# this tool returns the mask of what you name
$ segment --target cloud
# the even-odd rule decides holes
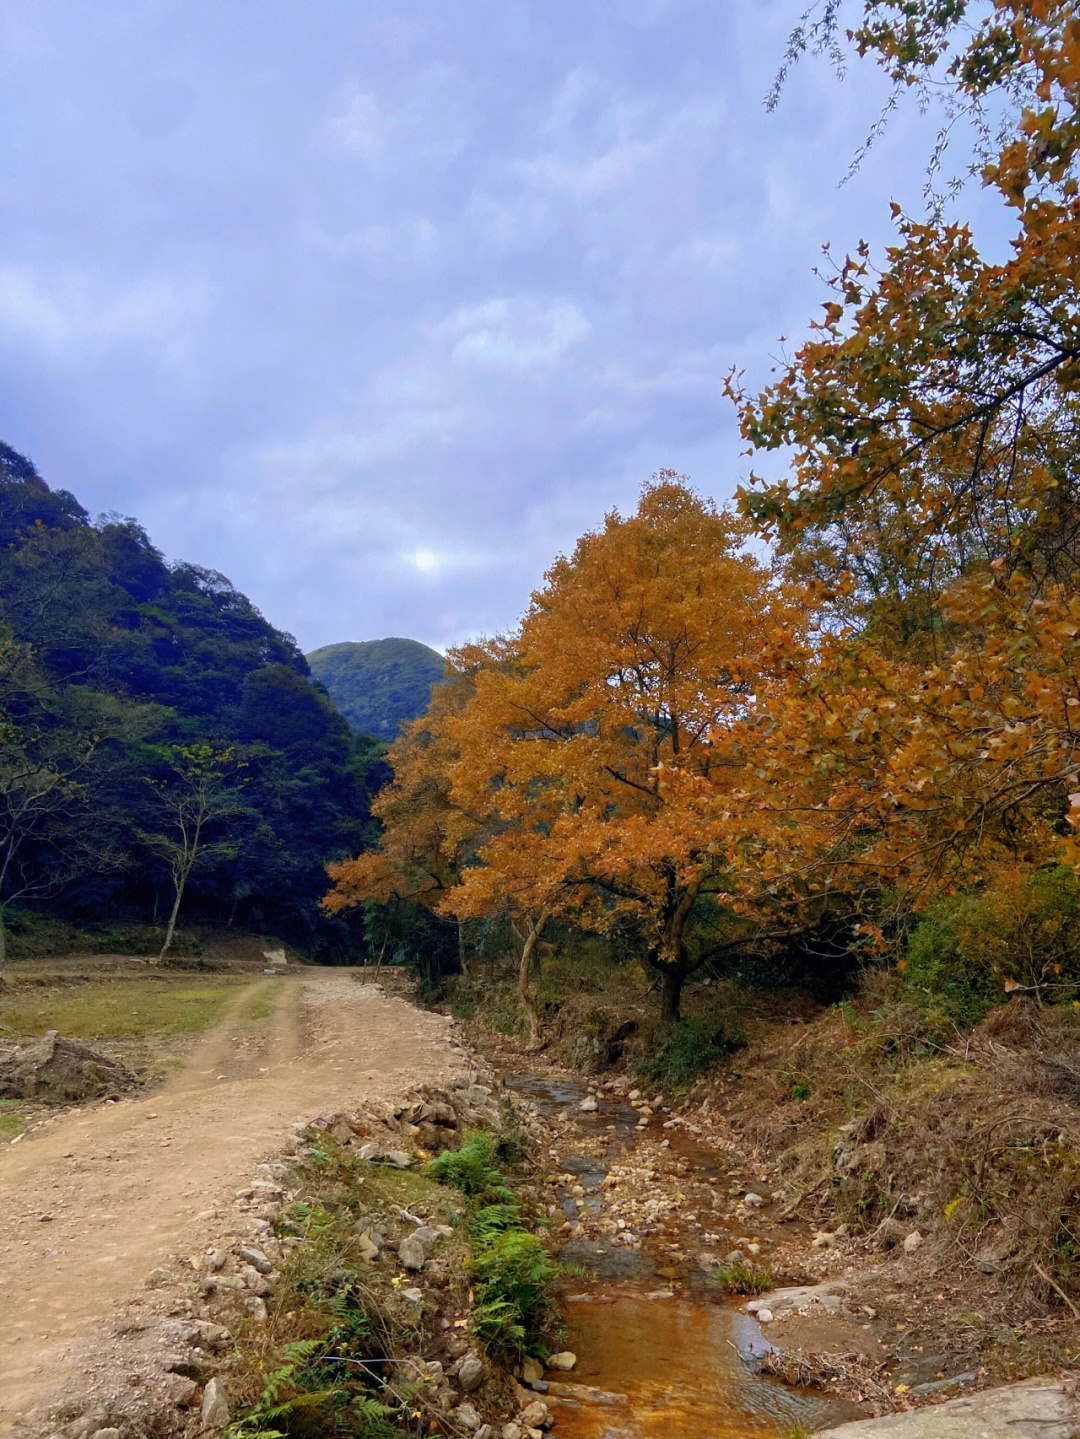
[[[324,133],[331,144],[370,163],[382,157],[395,128],[395,119],[383,112],[375,95],[361,88],[353,81],[341,91],[335,112],[326,123]]]
[[[485,368],[515,370],[544,369],[557,363],[569,349],[583,341],[590,333],[590,323],[577,305],[565,298],[544,302],[527,296],[495,298],[478,305],[461,307],[427,331],[432,337],[450,340],[453,358]]]
[[[160,356],[174,360],[182,357],[193,332],[208,316],[211,298],[205,286],[164,276],[149,276],[124,285],[109,286],[76,269],[10,265],[0,267],[0,307],[7,330],[28,344],[66,359],[74,358],[73,351],[99,355],[119,346],[153,347]]]

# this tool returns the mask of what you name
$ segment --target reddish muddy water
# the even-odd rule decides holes
[[[602,1239],[568,1244],[564,1259],[583,1266],[590,1278],[570,1281],[564,1312],[566,1347],[578,1356],[573,1372],[556,1378],[604,1392],[602,1396],[559,1396],[556,1384],[542,1397],[551,1405],[557,1439],[777,1439],[798,1426],[808,1431],[862,1416],[859,1408],[819,1392],[791,1387],[758,1373],[753,1359],[770,1347],[757,1323],[741,1309],[741,1301],[724,1301],[692,1259],[681,1265],[659,1264],[654,1239],[630,1251]],[[575,1151],[572,1134],[559,1147],[557,1167],[581,1177],[588,1212],[599,1214],[603,1201],[599,1184],[610,1162],[625,1162],[639,1139],[638,1114],[624,1102],[604,1099],[594,1113],[579,1110],[587,1086],[572,1077],[509,1075],[506,1082],[547,1113],[570,1117],[574,1128],[600,1142],[587,1157]],[[730,1161],[685,1133],[670,1131],[671,1150],[705,1176],[726,1174]],[[668,1235],[691,1252],[700,1244],[695,1215],[685,1212]],[[567,1214],[578,1212],[569,1200]]]
[[[764,1346],[755,1322],[731,1306],[702,1301],[691,1295],[653,1299],[643,1286],[607,1284],[588,1299],[566,1305],[567,1346],[579,1356],[573,1374],[565,1377],[605,1391],[614,1403],[566,1403],[549,1394],[558,1439],[775,1439],[799,1423],[807,1430],[858,1415],[859,1410],[817,1394],[788,1387],[755,1373],[749,1359]]]

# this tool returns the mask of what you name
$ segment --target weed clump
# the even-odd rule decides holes
[[[513,1204],[513,1195],[495,1162],[498,1142],[494,1135],[481,1131],[474,1131],[466,1136],[458,1150],[447,1150],[429,1162],[426,1172],[431,1179],[459,1190],[469,1198],[487,1205],[498,1203]]]
[[[764,1293],[774,1287],[773,1275],[768,1270],[750,1265],[741,1260],[734,1260],[729,1264],[718,1266],[709,1275],[711,1281],[729,1294],[756,1296]]]

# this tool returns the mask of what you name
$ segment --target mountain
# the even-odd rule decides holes
[[[388,743],[397,737],[402,724],[427,711],[433,686],[443,680],[445,659],[436,651],[415,640],[394,637],[371,641],[338,643],[322,647],[306,656],[312,675],[322,683],[355,732],[368,734]]]
[[[188,832],[176,817],[185,794],[213,787],[216,821],[203,826],[183,902],[184,919],[260,928],[322,953],[339,952],[351,937],[321,911],[326,862],[357,853],[367,839],[369,789],[378,771],[309,669],[292,636],[275,628],[223,575],[191,563],[166,561],[134,519],[110,516],[94,521],[68,490],[52,490],[27,458],[0,442],[0,935],[13,906],[43,903],[72,920],[159,919],[167,915],[174,883],[170,845]]]

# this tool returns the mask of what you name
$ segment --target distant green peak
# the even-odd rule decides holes
[[[397,636],[379,640],[342,642],[321,647],[306,656],[313,676],[324,686],[355,732],[369,734],[388,742],[396,738],[402,724],[426,712],[433,687],[443,679],[446,659],[437,651],[417,641]]]

